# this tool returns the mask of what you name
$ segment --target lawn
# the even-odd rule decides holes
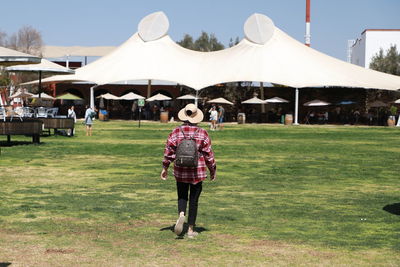
[[[41,145],[28,144],[30,137],[13,137],[14,146],[6,146],[5,137],[1,135],[0,179],[0,266],[85,266],[276,266],[398,266],[400,261],[400,129],[379,127],[250,125],[226,125],[224,131],[210,132],[218,166],[216,182],[205,181],[200,201],[197,228],[200,234],[196,239],[177,238],[171,230],[177,217],[175,185],[171,170],[167,182],[159,179],[164,145],[169,132],[178,124],[143,123],[139,129],[137,122],[125,121],[95,122],[93,137],[85,137],[83,126],[78,122],[76,136],[71,138],[60,136],[41,137]]]

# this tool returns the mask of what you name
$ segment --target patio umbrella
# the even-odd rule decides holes
[[[398,99],[394,101],[394,103],[399,104],[400,104],[400,99]]]
[[[104,94],[103,94],[97,97],[98,98],[103,98],[107,100],[120,100],[120,98],[112,94],[108,93]]]
[[[384,107],[388,106],[387,104],[379,100],[377,100],[373,102],[368,105],[370,107]]]
[[[200,97],[197,97],[190,94],[188,94],[178,97],[177,98],[177,99],[184,100],[193,100],[200,99]]]
[[[3,66],[19,65],[24,64],[37,64],[41,62],[41,59],[38,57],[20,52],[15,50],[9,49],[4,47],[0,47],[0,65]]]
[[[307,102],[302,105],[306,106],[326,106],[331,104],[329,103],[321,100],[315,99],[317,100],[314,100]]]
[[[207,103],[223,104],[226,104],[233,105],[233,103],[221,97],[222,98],[218,98],[207,101]]]
[[[119,98],[121,100],[130,100],[145,99],[143,96],[136,94],[132,92],[130,92],[124,95]]]
[[[40,98],[48,100],[55,100],[55,98],[45,93],[40,93],[42,94],[36,94],[31,96],[30,98]]]
[[[33,95],[33,94],[28,92],[27,89],[23,88],[21,88],[17,90],[18,91],[9,97],[9,98],[13,99],[14,98],[23,98],[32,97]]]
[[[82,98],[73,94],[69,93],[66,93],[58,96],[56,96],[56,99],[63,100],[82,100]]]
[[[52,62],[48,60],[42,58],[40,63],[38,64],[33,64],[17,66],[11,66],[6,68],[7,71],[14,72],[34,72],[39,73],[39,82],[38,86],[39,90],[39,96],[40,96],[42,89],[41,91],[41,86],[42,74],[73,74],[75,71]]]
[[[282,98],[277,97],[273,97],[273,98],[266,99],[265,102],[270,103],[289,103],[289,101]]]
[[[156,101],[162,101],[169,100],[173,99],[160,93],[157,94],[145,100],[149,102]]]
[[[253,97],[253,98],[240,102],[243,104],[266,104],[266,101],[258,98],[259,97]]]

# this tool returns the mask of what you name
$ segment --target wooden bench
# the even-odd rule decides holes
[[[7,135],[7,142],[11,143],[11,135],[23,135],[32,136],[32,142],[38,144],[40,143],[40,136],[42,133],[42,128],[43,122],[39,120],[33,119],[26,119],[22,121],[18,120],[15,120],[11,121],[8,117],[6,121],[0,120],[0,135]]]
[[[59,129],[71,129],[71,135],[73,134],[74,124],[75,126],[74,119],[72,118],[37,118],[37,120],[39,120],[43,122],[43,129],[47,129],[49,134],[50,134],[50,129],[52,129],[54,130],[54,134],[56,134],[58,128]]]

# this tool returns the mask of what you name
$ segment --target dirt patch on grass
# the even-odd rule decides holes
[[[45,253],[48,254],[68,254],[73,253],[76,251],[72,249],[46,249]]]

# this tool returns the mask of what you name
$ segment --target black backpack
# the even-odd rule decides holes
[[[181,167],[190,167],[194,168],[198,166],[198,151],[195,139],[194,138],[198,131],[199,131],[199,127],[197,129],[193,136],[189,138],[186,138],[185,134],[181,127],[179,127],[184,136],[184,138],[178,145],[176,151],[175,165]]]

